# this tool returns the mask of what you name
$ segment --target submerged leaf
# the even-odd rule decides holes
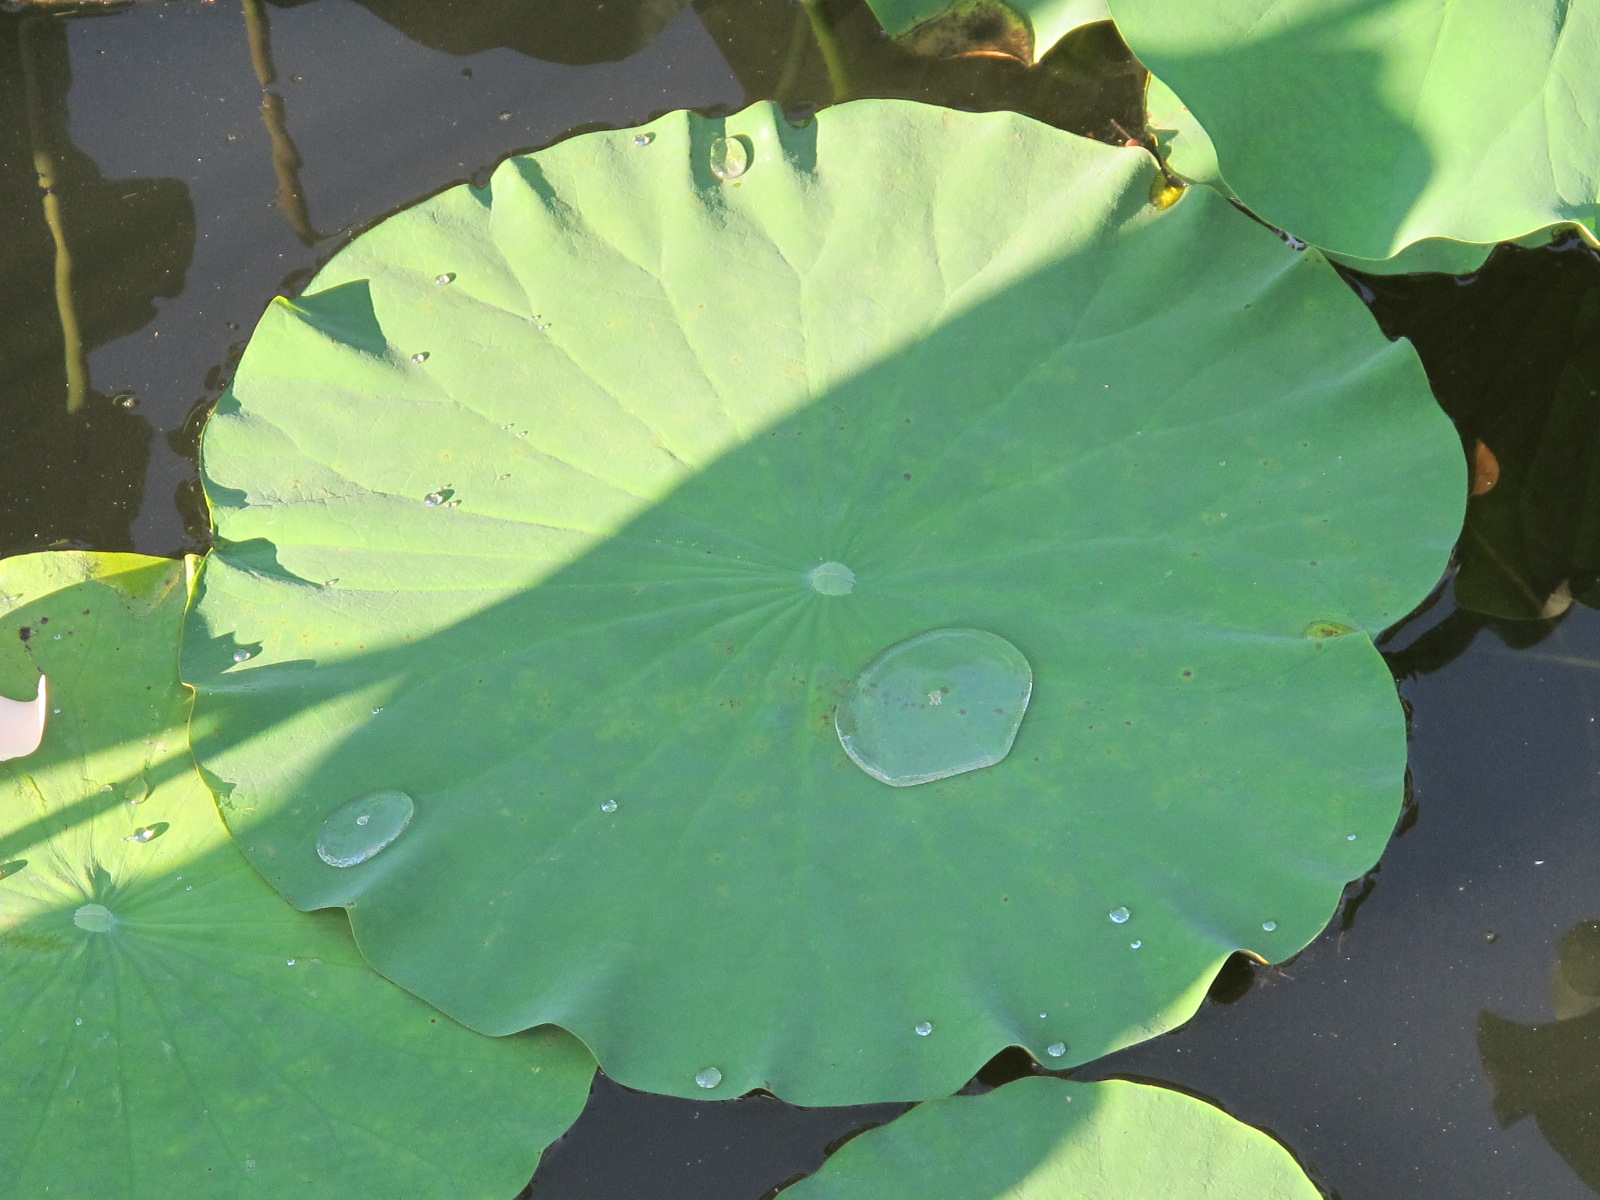
[[[245,1194],[310,1200],[382,1195],[435,1200],[504,1200],[531,1175],[542,1146],[563,1132],[583,1106],[594,1063],[579,1043],[555,1029],[494,1041],[462,1028],[368,969],[337,914],[304,915],[284,904],[234,849],[189,755],[185,726],[191,701],[176,679],[178,640],[188,590],[184,563],[126,555],[45,553],[0,562],[0,586],[20,599],[0,623],[0,690],[48,670],[60,708],[37,754],[0,768],[0,1023],[8,1054],[0,1080],[0,1172],[10,1196],[137,1200],[228,1200]],[[23,625],[51,632],[23,643],[14,633]]]
[[[1165,1200],[1320,1200],[1321,1194],[1283,1147],[1265,1134],[1192,1097],[1158,1087],[1119,1081],[1080,1083],[1026,1077],[979,1097],[954,1097],[924,1104],[885,1126],[862,1134],[837,1151],[816,1174],[781,1193],[785,1200]]]
[[[901,38],[916,51],[939,56],[956,56],[986,53],[1016,58],[1029,63],[1043,56],[1072,30],[1091,23],[1111,19],[1105,0],[866,0],[888,33]]]
[[[1151,206],[1152,160],[1021,119],[874,100],[832,108],[798,129],[765,104],[721,120],[674,113],[646,129],[591,134],[501,165],[488,188],[448,190],[355,239],[297,301],[272,304],[204,435],[203,472],[218,535],[185,642],[186,676],[199,690],[201,761],[230,796],[229,823],[250,859],[299,907],[349,904],[358,940],[378,969],[477,1028],[500,1034],[551,1020],[578,1032],[620,1083],[664,1093],[730,1096],[761,1086],[808,1106],[948,1094],[1008,1042],[1082,1062],[1185,1020],[1223,959],[1242,946],[1279,960],[1305,945],[1380,851],[1401,806],[1406,731],[1389,673],[1369,639],[1427,594],[1447,559],[1466,490],[1459,448],[1408,344],[1389,342],[1323,258],[1294,251],[1205,188],[1164,211]],[[874,693],[913,744],[877,779],[847,754],[839,709],[886,650],[935,630],[977,631],[970,660],[913,663],[937,677]],[[406,829],[365,862],[333,867],[317,851],[325,826],[347,803],[388,789],[415,802]],[[713,173],[718,138],[747,146],[740,176]],[[942,733],[965,724],[972,753],[946,759]],[[1359,632],[1320,640],[1301,636],[1316,621]],[[457,508],[427,502],[447,482]]]

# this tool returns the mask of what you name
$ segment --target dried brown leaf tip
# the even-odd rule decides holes
[[[1477,439],[1474,444],[1472,460],[1470,495],[1475,497],[1485,494],[1494,488],[1498,482],[1500,469],[1496,456],[1481,439]]]

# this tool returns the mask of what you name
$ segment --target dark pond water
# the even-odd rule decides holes
[[[724,112],[770,97],[800,115],[834,100],[840,73],[851,94],[915,97],[963,107],[1013,107],[1106,140],[1137,124],[1137,71],[1102,28],[1073,39],[1032,72],[993,58],[922,64],[885,43],[858,0],[830,4],[831,56],[791,0],[541,0],[540,5],[439,0],[189,0],[140,3],[67,20],[0,13],[0,554],[65,545],[167,554],[204,547],[192,457],[197,429],[268,298],[295,292],[350,234],[421,197],[487,170],[501,158],[595,127],[630,125],[677,106]],[[1600,758],[1600,615],[1580,604],[1549,620],[1515,621],[1473,616],[1446,589],[1385,644],[1413,718],[1414,800],[1378,870],[1351,887],[1339,918],[1294,962],[1272,969],[1231,962],[1198,1017],[1181,1030],[1073,1073],[1158,1080],[1206,1097],[1282,1139],[1331,1193],[1347,1200],[1529,1197],[1574,1200],[1600,1192],[1600,1007]],[[1503,484],[1469,526],[1461,587],[1537,613],[1557,587],[1589,597],[1600,558],[1592,479],[1600,432],[1600,264],[1586,249],[1564,247],[1502,254],[1473,282],[1421,276],[1365,284],[1385,330],[1412,337],[1468,443],[1480,435],[1500,452]],[[641,1095],[600,1079],[582,1121],[545,1156],[532,1190],[542,1200],[754,1200],[817,1167],[831,1144],[901,1109],[798,1110],[767,1097],[708,1104]],[[1037,1068],[1018,1054],[1002,1055],[970,1087],[976,1091]],[[35,164],[53,175],[59,209],[47,220]],[[56,286],[61,262],[71,261],[70,288]]]

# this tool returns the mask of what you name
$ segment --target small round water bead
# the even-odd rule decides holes
[[[330,866],[344,868],[364,863],[391,845],[407,828],[415,812],[415,804],[410,796],[398,790],[382,790],[347,803],[329,816],[319,831],[316,847],[317,855]]]
[[[106,906],[95,903],[84,904],[76,910],[73,917],[74,924],[78,927],[91,932],[102,933],[109,932],[116,922],[116,918]]]
[[[805,572],[805,582],[818,594],[832,596],[848,595],[853,591],[856,580],[854,572],[845,564],[835,561],[825,561]]]
[[[750,154],[745,140],[739,137],[718,136],[710,143],[710,169],[717,178],[726,181],[735,179],[745,174],[750,164]]]
[[[845,752],[865,772],[894,787],[921,784],[999,764],[1010,752],[1031,696],[1033,675],[1026,659],[1016,646],[995,634],[976,629],[932,629],[882,651],[855,679],[835,714],[835,729]]]

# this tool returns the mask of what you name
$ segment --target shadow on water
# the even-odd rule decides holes
[[[507,49],[550,62],[571,65],[583,65],[622,60],[646,47],[690,0],[540,0],[537,4],[507,3],[502,0],[354,0],[412,40],[453,56],[472,56],[491,49]],[[267,0],[276,8],[293,8],[313,0]]]
[[[183,183],[169,179],[107,180],[67,136],[70,77],[66,25],[50,17],[0,14],[0,210],[5,213],[5,286],[0,292],[1,439],[11,465],[0,488],[0,553],[14,553],[60,543],[131,549],[131,520],[139,505],[151,432],[132,395],[107,396],[91,387],[86,359],[93,348],[138,330],[155,316],[154,298],[179,295],[196,236],[193,208]]]
[[[871,97],[908,99],[982,111],[1015,110],[1078,133],[1121,142],[1116,130],[1141,128],[1144,73],[1108,21],[1073,31],[1034,65],[981,51],[926,54],[887,38],[864,0],[694,0],[693,8],[745,88],[745,103],[770,98],[792,113],[806,113],[842,100]],[[414,41],[451,55],[466,56],[503,48],[554,63],[589,64],[618,60],[641,50],[688,4],[688,0],[564,0],[525,7],[492,0],[354,0]],[[277,8],[298,7],[314,0],[267,0]]]
[[[1586,920],[1571,927],[1559,942],[1549,981],[1556,1021],[1528,1026],[1484,1010],[1479,1019],[1478,1041],[1486,1077],[1492,1089],[1495,1114],[1505,1127],[1532,1115],[1543,1135],[1589,1187],[1600,1194],[1600,921]]]
[[[1499,247],[1477,275],[1468,279],[1436,274],[1383,277],[1350,273],[1371,298],[1373,311],[1387,335],[1408,337],[1419,350],[1438,400],[1456,422],[1470,458],[1483,456],[1466,520],[1456,598],[1461,607],[1497,617],[1527,619],[1559,615],[1573,600],[1592,605],[1600,601],[1600,294],[1600,257],[1576,235],[1561,235],[1548,248]]]

